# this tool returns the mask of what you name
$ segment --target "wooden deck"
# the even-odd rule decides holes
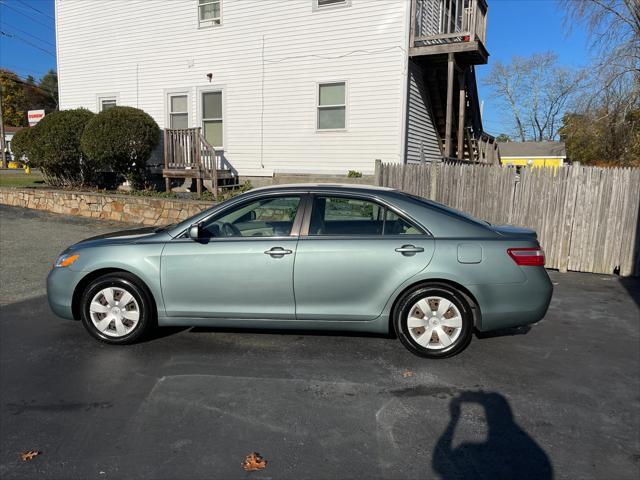
[[[224,152],[217,150],[207,141],[202,133],[201,127],[185,129],[164,129],[164,161],[163,176],[165,180],[166,192],[171,190],[171,179],[194,179],[196,183],[196,190],[198,194],[202,193],[203,183],[208,190],[216,195],[221,187],[235,184],[237,176],[235,171],[224,157]]]
[[[440,55],[456,54],[458,60],[470,64],[486,64],[489,56],[487,49],[485,49],[488,6],[485,0],[411,0],[411,23],[409,56]]]

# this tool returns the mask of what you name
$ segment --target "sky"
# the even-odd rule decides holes
[[[512,56],[553,51],[558,54],[560,64],[568,66],[582,66],[588,63],[588,39],[583,27],[578,27],[569,32],[564,22],[562,10],[556,0],[488,0],[489,6],[487,47],[490,54],[489,64],[477,68],[480,98],[484,102],[483,117],[484,130],[495,135],[508,131],[508,112],[501,111],[490,97],[490,93],[482,84],[481,79],[488,74],[492,61],[509,62]],[[0,35],[0,66],[14,71],[24,78],[32,74],[37,80],[51,68],[55,68],[55,40],[53,0],[0,0],[0,31],[12,36]]]

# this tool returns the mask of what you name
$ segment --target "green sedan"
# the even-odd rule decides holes
[[[535,323],[545,316],[552,294],[552,285],[544,268],[544,254],[532,230],[508,226],[494,226],[440,204],[391,189],[360,185],[278,185],[252,190],[172,226],[129,230],[87,239],[64,250],[47,281],[49,305],[61,317],[81,320],[91,336],[111,344],[133,343],[155,326],[191,326],[375,332],[382,334],[394,333],[412,353],[436,359],[457,354],[469,344],[474,329],[486,331]]]

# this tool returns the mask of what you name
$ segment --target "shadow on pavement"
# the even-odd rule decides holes
[[[464,478],[508,479],[512,478],[544,480],[553,478],[553,469],[549,458],[542,448],[514,421],[513,413],[508,401],[503,395],[493,392],[465,391],[450,401],[450,421],[436,445],[432,459],[432,467],[444,480]],[[482,443],[468,442],[462,443],[454,448],[454,435],[461,418],[461,406],[465,403],[477,404],[484,408],[488,432],[486,441]]]
[[[620,284],[626,289],[629,295],[640,309],[640,277],[620,277],[619,280]]]
[[[500,337],[507,336],[522,335],[526,335],[531,329],[531,325],[525,325],[523,326],[515,327],[496,330],[486,332],[482,332],[478,330],[475,330],[475,336],[480,339]]]

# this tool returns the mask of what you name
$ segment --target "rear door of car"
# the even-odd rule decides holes
[[[296,303],[296,318],[303,320],[365,321],[374,319],[380,315],[387,301],[399,285],[425,268],[431,260],[434,249],[434,239],[413,221],[383,200],[367,194],[314,193],[307,206],[312,210],[305,215],[297,248],[294,270],[294,287]]]

